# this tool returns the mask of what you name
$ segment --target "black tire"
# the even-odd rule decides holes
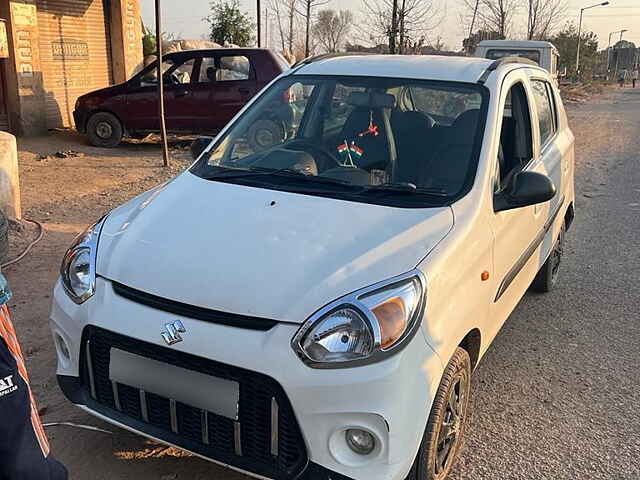
[[[447,477],[458,458],[463,442],[464,434],[466,430],[471,390],[471,363],[469,355],[464,349],[458,347],[445,370],[431,410],[425,432],[418,453],[411,470],[406,480],[442,480]],[[457,408],[457,415],[453,413]]]
[[[91,144],[98,147],[113,148],[120,144],[123,136],[123,128],[121,123],[115,115],[107,112],[97,112],[90,117],[87,123],[87,135]]]
[[[558,281],[559,271],[563,253],[565,233],[565,224],[562,225],[554,246],[548,258],[539,271],[533,281],[531,287],[532,290],[540,293],[547,293],[553,290]]]
[[[280,144],[284,141],[285,133],[283,125],[279,122],[273,120],[261,119],[254,123],[249,130],[248,135],[248,141],[249,145],[254,152],[261,152]]]

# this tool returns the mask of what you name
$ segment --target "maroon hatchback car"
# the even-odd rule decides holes
[[[165,112],[167,129],[171,132],[198,133],[217,133],[259,91],[289,66],[281,56],[267,49],[220,48],[216,49],[179,51],[163,56],[162,72],[165,89]],[[86,134],[94,146],[113,147],[119,144],[124,136],[139,138],[160,130],[157,97],[157,62],[153,62],[126,82],[86,94],[78,98],[74,112],[74,118],[77,130]],[[274,110],[272,116],[256,124],[253,140],[269,142],[269,136],[280,135],[290,113],[289,109]]]

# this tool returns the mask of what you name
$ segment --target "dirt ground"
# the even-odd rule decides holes
[[[70,422],[98,426],[114,433],[109,434],[60,426],[47,428],[54,454],[68,466],[73,480],[123,479],[196,480],[212,479],[239,480],[247,478],[176,450],[155,444],[99,421],[71,405],[59,391],[55,378],[55,355],[48,324],[52,288],[57,278],[61,258],[75,235],[112,208],[140,193],[176,175],[189,164],[189,154],[182,144],[172,149],[172,163],[169,169],[162,168],[159,145],[150,143],[126,144],[112,151],[88,146],[82,137],[70,132],[56,132],[44,137],[19,140],[19,157],[24,217],[42,222],[45,228],[45,237],[25,259],[5,270],[15,295],[10,305],[13,312],[17,330],[25,351],[33,387],[40,406],[44,422]],[[585,154],[606,150],[607,140],[596,121],[580,115],[580,106],[571,105],[569,111],[577,140],[577,151]],[[57,158],[56,153],[71,150],[78,152],[63,158]],[[590,168],[588,162],[578,168]]]
[[[174,141],[171,145],[171,166],[163,169],[160,147],[156,142],[127,143],[115,149],[102,149],[89,146],[81,135],[71,132],[53,132],[44,137],[18,139],[23,216],[41,222],[45,229],[45,237],[22,261],[3,270],[15,294],[10,304],[19,337],[25,353],[32,384],[45,423],[68,422],[98,426],[116,433],[112,435],[62,426],[47,427],[54,454],[68,466],[73,480],[102,479],[179,479],[244,478],[176,450],[153,444],[95,419],[69,404],[59,391],[55,378],[55,355],[48,324],[52,288],[58,276],[58,270],[63,254],[76,235],[111,209],[158,184],[172,178],[191,163],[186,141]],[[12,259],[20,248],[28,243],[28,237],[38,233],[34,226],[26,225],[18,236],[12,233],[13,243],[9,255]],[[187,477],[176,475],[189,465]]]

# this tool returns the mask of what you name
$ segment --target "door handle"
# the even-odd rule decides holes
[[[178,90],[180,91],[176,91],[175,94],[176,97],[185,97],[190,95],[190,92],[187,90]]]

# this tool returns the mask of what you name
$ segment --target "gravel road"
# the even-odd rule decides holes
[[[473,414],[466,447],[452,480],[555,480],[640,479],[640,209],[640,89],[611,92],[583,104],[568,106],[572,127],[576,135],[577,187],[577,219],[569,232],[559,288],[550,295],[527,294],[501,332],[474,376]],[[138,151],[133,158],[124,146],[122,152],[105,155],[87,147],[70,146],[83,151],[83,158],[47,163],[37,162],[37,154],[53,141],[48,138],[37,141],[21,141],[21,169],[24,205],[29,216],[47,222],[47,235],[27,259],[6,271],[16,294],[11,306],[45,422],[68,421],[99,426],[116,432],[112,435],[58,427],[48,428],[54,453],[69,467],[72,480],[242,480],[247,478],[181,452],[152,443],[108,425],[71,406],[59,393],[55,380],[54,354],[46,321],[52,288],[62,254],[75,233],[108,209],[172,175],[156,168],[157,154],[143,146],[128,149]]]
[[[452,479],[553,480],[640,479],[640,286],[640,90],[623,90],[604,95],[587,103],[569,107],[572,127],[576,136],[577,189],[576,220],[568,234],[559,288],[548,295],[527,294],[506,324],[476,372],[472,423],[463,457]]]

